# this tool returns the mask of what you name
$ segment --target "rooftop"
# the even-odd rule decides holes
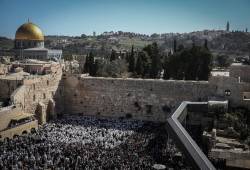
[[[30,74],[26,72],[20,71],[22,72],[13,73],[4,75],[0,75],[0,79],[13,80],[22,80],[24,77],[29,76],[30,76]]]

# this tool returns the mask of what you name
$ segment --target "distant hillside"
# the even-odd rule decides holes
[[[11,39],[9,39],[5,37],[0,37],[0,50],[5,50],[12,49],[14,46],[14,41]]]
[[[45,43],[47,47],[54,48],[58,48],[63,49],[64,53],[67,54],[75,53],[76,54],[85,54],[90,51],[94,51],[96,53],[100,53],[100,55],[106,55],[112,49],[119,51],[129,51],[134,44],[135,49],[142,48],[147,45],[155,41],[159,44],[160,48],[163,52],[166,52],[173,48],[173,42],[175,38],[177,41],[177,46],[182,45],[187,48],[191,47],[194,43],[197,45],[203,45],[207,39],[208,43],[208,46],[212,52],[216,54],[237,55],[249,55],[250,49],[250,34],[243,32],[228,32],[221,30],[205,30],[203,31],[199,31],[181,34],[177,33],[156,34],[152,34],[151,36],[139,34],[132,33],[118,32],[106,32],[96,37],[83,35],[85,36],[72,37],[66,36],[47,36]]]
[[[49,36],[45,36],[45,47],[49,48],[62,49],[64,55],[79,54],[86,54],[92,51],[98,56],[108,56],[112,49],[118,51],[130,51],[133,44],[135,49],[140,49],[149,44],[153,42],[158,42],[161,52],[167,52],[173,49],[173,43],[175,39],[177,42],[177,46],[182,45],[187,48],[191,47],[193,43],[197,45],[203,45],[207,39],[209,49],[215,54],[223,54],[232,56],[232,57],[240,55],[250,55],[250,33],[240,32],[228,32],[221,30],[205,30],[203,31],[199,31],[187,33],[179,34],[181,33],[174,33],[158,34],[146,35],[120,31],[116,32],[104,32],[103,34],[96,36],[89,36],[85,35],[77,36],[59,36],[53,35]],[[13,40],[4,37],[0,37],[0,49],[9,49],[13,48]]]
[[[214,39],[211,43],[211,49],[213,49],[215,51],[222,52],[230,54],[234,53],[235,54],[250,54],[250,33],[240,32],[229,32],[231,33],[224,34]]]

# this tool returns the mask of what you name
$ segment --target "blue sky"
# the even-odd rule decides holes
[[[149,34],[156,33],[179,32],[188,32],[207,29],[225,29],[226,22],[230,21],[231,28],[243,30],[248,27],[250,31],[250,0],[87,0],[4,0],[0,0],[0,36],[5,36],[13,38],[18,27],[29,19],[41,27],[45,35],[72,35],[91,34],[95,31],[99,34],[105,31],[118,30]]]

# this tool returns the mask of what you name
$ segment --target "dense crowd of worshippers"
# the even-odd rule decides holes
[[[175,169],[188,169],[178,151],[171,140],[169,140],[167,133],[163,125],[146,122],[122,119],[109,119],[84,116],[65,116],[61,118],[46,124],[34,133],[16,137],[10,140],[6,140],[0,143],[0,169],[53,169],[57,170],[70,169],[106,169],[110,170],[115,169],[158,169],[172,168]]]

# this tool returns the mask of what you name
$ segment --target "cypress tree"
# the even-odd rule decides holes
[[[183,44],[180,44],[178,47],[178,52],[182,51],[183,49],[184,51],[184,47],[185,48]]]
[[[226,31],[228,31],[229,33],[230,29],[229,20],[226,25]]]
[[[142,52],[141,51],[139,55],[141,56],[142,60],[143,69],[142,76],[142,77],[146,78],[145,77],[149,78],[150,77],[151,65],[151,56],[150,58],[149,53],[152,54],[151,51],[151,45],[148,45],[148,46],[144,48]]]
[[[143,56],[142,57],[143,53],[144,52],[140,52],[138,55],[137,61],[136,64],[135,71],[137,75],[143,75],[144,69],[143,64],[143,60],[142,62],[143,58],[142,60]]]
[[[112,49],[110,59],[110,61],[112,61],[116,59],[116,54],[115,50]]]
[[[208,80],[209,75],[210,75],[212,59],[212,55],[209,50],[208,50],[203,47],[195,46],[190,49],[186,49],[179,53],[177,53],[169,57],[167,64],[167,68],[165,63],[164,65],[164,71],[166,70],[165,74],[169,74],[169,78],[170,77],[175,79],[179,79],[194,80]],[[165,80],[168,76],[164,75]]]
[[[134,72],[135,66],[134,50],[134,46],[132,46],[130,55],[129,56],[129,72]]]
[[[95,66],[96,68],[95,63],[94,57],[92,52],[90,52],[89,57],[89,72],[90,76],[94,76],[95,75],[95,71],[96,69]]]
[[[170,77],[168,67],[168,61],[169,63],[168,58],[169,57],[165,56],[164,61],[164,66],[163,64],[164,70],[163,80],[164,79],[169,79]]]
[[[206,38],[204,44],[205,49],[209,50],[208,49],[208,42]]]
[[[84,69],[84,73],[89,73],[89,55],[88,53],[85,60]]]
[[[156,42],[155,41],[152,45],[152,53],[151,60],[152,58],[151,72],[151,76],[149,77],[154,78],[160,77],[159,76],[159,72],[160,73],[162,66],[161,59],[159,54],[159,50]]]
[[[129,63],[129,52],[126,52],[125,57],[126,62]]]
[[[177,51],[177,41],[178,40],[174,39],[174,53],[178,52]]]

